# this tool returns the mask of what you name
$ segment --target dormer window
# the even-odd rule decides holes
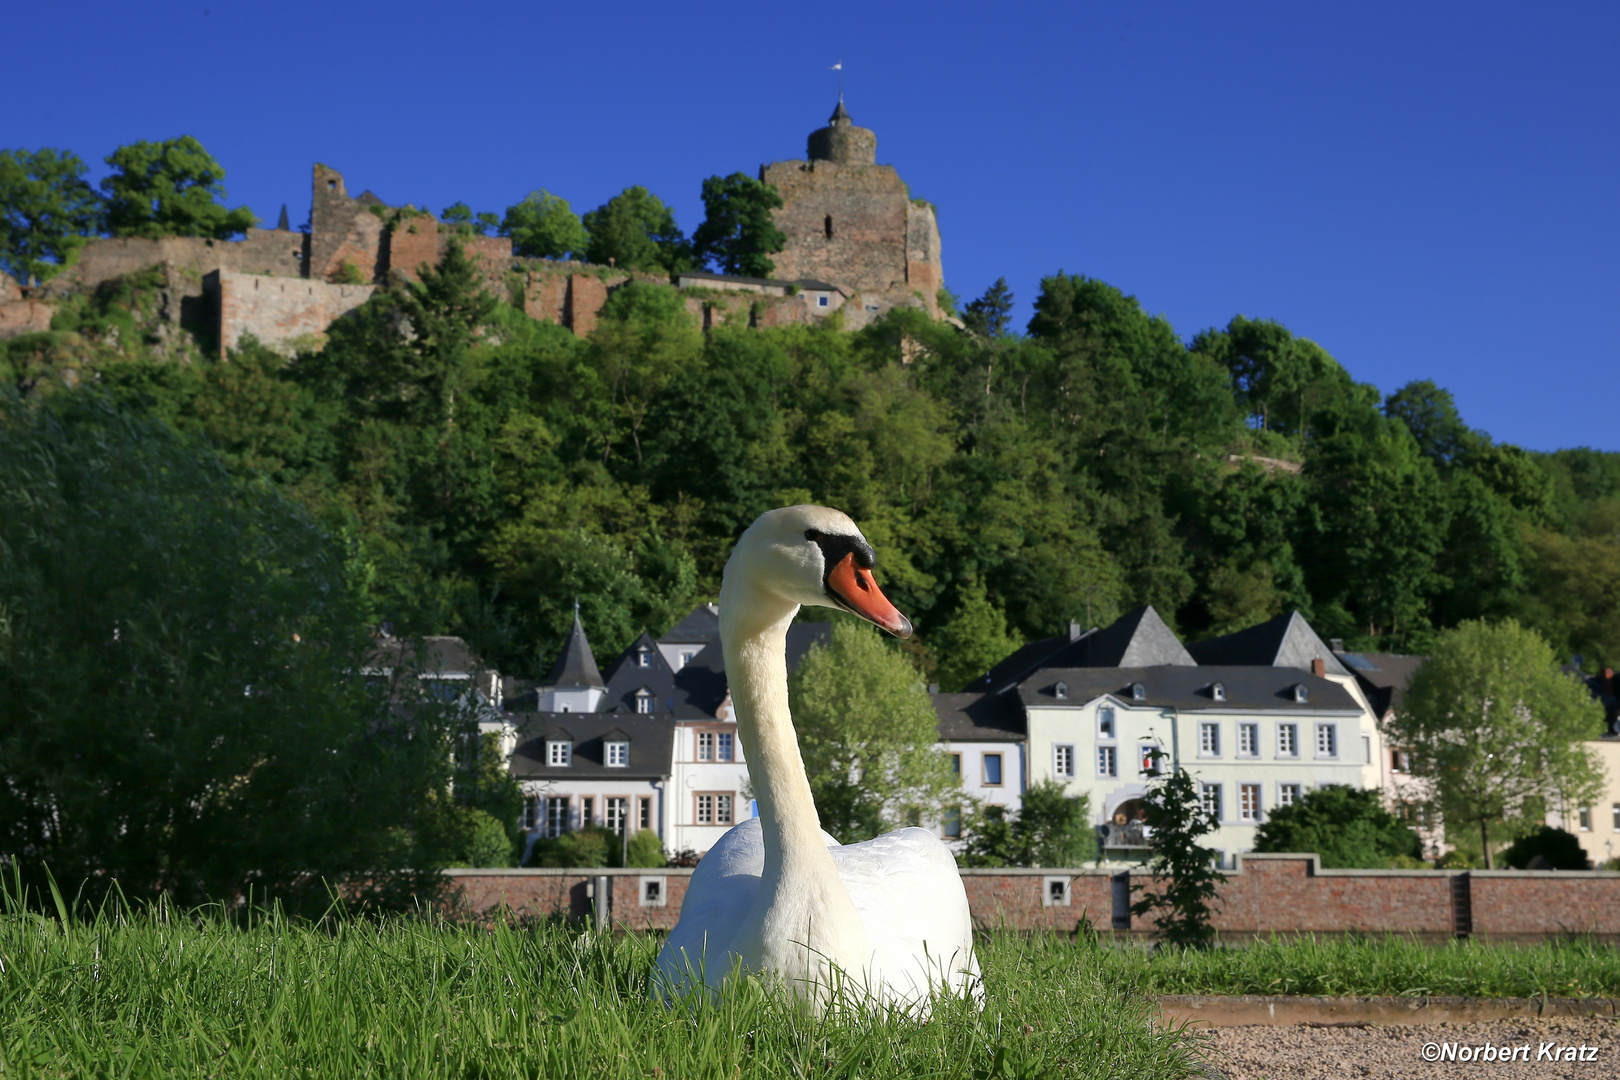
[[[572,741],[555,739],[547,741],[547,765],[551,767],[567,767],[571,765],[572,749]]]
[[[1211,695],[1214,701],[1223,702],[1226,700],[1226,691],[1224,685],[1219,682],[1214,682],[1211,687]]]
[[[650,667],[650,651],[645,648],[641,648],[637,654],[637,667],[646,668]]]
[[[694,658],[696,653],[692,651],[683,651],[680,653],[681,667],[683,668],[689,664]]]
[[[1308,688],[1303,684],[1296,684],[1294,688],[1294,699],[1296,703],[1306,704],[1308,700]]]
[[[635,709],[638,714],[650,714],[652,711],[653,695],[644,687],[635,693]]]
[[[1055,697],[1060,700],[1066,700],[1068,697],[1068,687],[1066,682],[1060,681],[1055,684],[1054,691]]]
[[[624,740],[605,741],[605,764],[609,767],[627,767],[629,763],[629,742]]]
[[[1140,683],[1133,683],[1131,689],[1131,695],[1133,700],[1142,701],[1146,699],[1146,690],[1144,685]]]

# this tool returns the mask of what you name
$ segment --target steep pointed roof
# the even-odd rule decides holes
[[[1188,649],[1200,665],[1289,667],[1309,671],[1313,660],[1322,659],[1327,673],[1346,676],[1351,674],[1298,611],[1293,611],[1244,630],[1190,645]]]
[[[846,125],[852,124],[852,119],[846,110],[842,96],[840,96],[835,110],[829,119],[829,125],[837,125],[841,122]]]
[[[1147,604],[1123,615],[1108,627],[1081,637],[1044,666],[1115,667],[1196,666],[1197,662],[1152,606]]]
[[[575,687],[605,689],[605,685],[596,663],[580,619],[576,610],[574,621],[558,660],[550,675],[548,685],[555,687]]]

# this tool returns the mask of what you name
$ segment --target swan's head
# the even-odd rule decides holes
[[[793,604],[843,608],[899,637],[908,639],[913,631],[909,620],[885,597],[872,576],[876,553],[850,518],[840,511],[814,505],[799,505],[769,511],[756,520],[741,537],[724,571],[727,583],[741,579]]]

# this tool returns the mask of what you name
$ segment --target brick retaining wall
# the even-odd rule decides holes
[[[1243,855],[1220,891],[1214,925],[1223,936],[1237,939],[1274,933],[1398,933],[1439,940],[1461,932],[1491,940],[1531,940],[1577,933],[1620,942],[1620,872],[1364,870],[1322,870],[1315,855]],[[484,915],[504,908],[521,915],[590,914],[592,881],[599,875],[611,878],[612,921],[626,929],[668,929],[676,923],[691,871],[682,869],[638,870],[449,870],[461,911]],[[1115,906],[1125,901],[1113,871],[1102,869],[968,869],[961,873],[976,926],[1071,932],[1082,919],[1099,930],[1151,931],[1151,918],[1133,918]],[[641,904],[643,879],[657,878],[663,907]],[[1131,885],[1145,884],[1146,874],[1130,874]]]

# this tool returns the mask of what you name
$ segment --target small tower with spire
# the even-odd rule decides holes
[[[811,162],[823,161],[847,165],[874,165],[877,141],[874,131],[854,125],[841,95],[827,126],[811,133],[808,140],[808,157]]]
[[[573,623],[560,656],[539,696],[539,710],[545,712],[596,712],[607,691],[579,617],[579,606],[576,598]]]

